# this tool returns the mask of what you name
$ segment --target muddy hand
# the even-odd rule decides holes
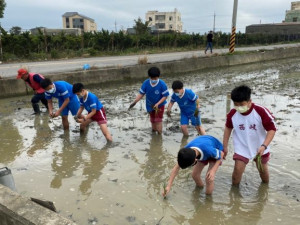
[[[133,108],[136,104],[135,102],[131,104],[130,103],[129,109]]]
[[[165,199],[167,195],[170,191],[170,188],[168,186],[164,188],[162,194],[162,195]]]
[[[195,113],[194,111],[194,116],[197,117],[199,115],[200,109],[196,108]]]
[[[171,117],[171,111],[167,111],[167,116],[170,117]]]

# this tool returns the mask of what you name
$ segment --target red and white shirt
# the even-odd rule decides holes
[[[227,114],[226,127],[233,128],[233,136],[234,152],[249,159],[255,158],[258,149],[264,141],[266,137],[267,131],[273,130],[276,131],[276,125],[274,119],[274,117],[268,109],[262,106],[252,103],[251,108],[247,112],[242,114],[233,109]],[[270,150],[269,145],[263,154],[267,154]]]

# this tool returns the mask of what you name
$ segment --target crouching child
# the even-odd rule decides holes
[[[207,170],[205,178],[206,184],[206,194],[208,195],[212,194],[214,187],[214,181],[215,175],[224,155],[223,150],[223,146],[220,141],[213,137],[208,135],[205,135],[197,137],[189,143],[183,148],[179,150],[177,159],[177,163],[172,170],[168,183],[165,189],[162,194],[164,198],[170,191],[174,180],[178,173],[180,169],[185,169],[193,166],[192,175],[195,182],[198,187],[204,187],[204,184],[201,178],[201,173],[205,166],[209,164],[208,170]]]
[[[84,132],[86,128],[91,122],[96,121],[98,124],[103,134],[109,143],[112,141],[112,137],[108,129],[107,125],[107,121],[106,117],[105,110],[102,104],[99,100],[96,95],[90,92],[85,89],[84,88],[83,84],[79,83],[75,83],[73,86],[73,93],[77,95],[80,101],[80,107],[77,113],[75,118],[76,122],[80,123],[80,129],[83,133]],[[82,113],[84,109],[86,109],[88,113],[87,115],[82,115]]]

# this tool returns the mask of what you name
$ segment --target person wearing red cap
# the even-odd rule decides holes
[[[27,85],[31,87],[34,91],[34,95],[31,100],[32,105],[34,112],[34,114],[39,114],[40,112],[40,108],[38,102],[41,101],[43,105],[47,108],[48,108],[47,101],[45,97],[45,90],[40,86],[40,82],[45,78],[42,75],[33,73],[30,73],[25,69],[22,68],[18,70],[18,72],[17,79],[21,79],[24,80]]]

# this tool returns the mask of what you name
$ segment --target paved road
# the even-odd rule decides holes
[[[123,66],[133,65],[137,64],[139,57],[143,57],[145,55],[134,55],[130,56],[124,56],[102,57],[83,58],[75,59],[62,60],[50,61],[18,63],[9,63],[0,65],[0,77],[15,77],[18,69],[23,66],[28,67],[30,71],[37,72],[44,74],[48,74],[60,72],[64,72],[78,70],[82,69],[82,66],[87,63],[91,66],[99,67],[101,68],[105,67],[118,66],[116,67]],[[160,62],[177,60],[185,58],[198,57],[205,57],[204,51],[189,51],[187,52],[177,52],[171,53],[153,54],[147,55],[149,63],[153,63]],[[281,48],[300,47],[300,42],[295,44],[274,45],[266,46],[246,47],[240,48],[236,48],[236,51],[255,51],[264,49],[271,50],[277,48]],[[219,54],[228,52],[228,49],[215,49],[214,52]]]

